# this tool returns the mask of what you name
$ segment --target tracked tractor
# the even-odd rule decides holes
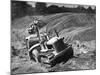
[[[73,57],[73,50],[72,46],[68,45],[69,44],[64,43],[64,36],[63,38],[59,37],[59,36],[56,30],[53,31],[56,33],[56,36],[51,38],[50,39],[48,35],[47,34],[49,33],[41,34],[40,35],[39,30],[38,25],[32,24],[34,25],[33,27],[35,28],[33,28],[36,34],[36,38],[34,38],[34,34],[30,35],[32,36],[26,37],[27,42],[27,46],[29,54],[30,60],[34,60],[36,62],[41,63],[48,64],[52,67],[56,65],[57,64],[61,63],[62,62],[64,63],[68,61],[69,59]],[[32,38],[30,41],[30,37],[31,38],[33,37],[33,41]],[[33,30],[29,30],[32,31],[33,31]]]

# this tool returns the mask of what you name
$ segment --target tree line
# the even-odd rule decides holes
[[[96,6],[93,10],[91,6],[90,5],[87,9],[83,6],[81,5],[77,5],[79,6],[75,8],[63,7],[65,6],[60,7],[56,5],[52,5],[47,7],[46,3],[41,2],[37,2],[36,5],[36,9],[39,14],[51,14],[58,13],[67,12],[80,13],[96,13]]]
[[[27,2],[23,1],[11,1],[11,19],[14,20],[14,19],[22,17],[28,15],[45,15],[57,13],[69,12],[76,13],[94,13],[95,15],[96,11],[96,6],[93,10],[90,6],[86,9],[86,8],[83,7],[85,6],[77,5],[79,6],[75,8],[63,7],[65,6],[60,7],[56,5],[52,5],[47,7],[47,4],[43,2],[37,2],[35,5],[35,7],[30,6],[32,5],[27,4]]]

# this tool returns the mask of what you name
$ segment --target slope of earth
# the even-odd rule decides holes
[[[67,71],[72,70],[79,70],[94,69],[97,67],[95,66],[96,62],[95,58],[96,52],[96,46],[95,48],[96,44],[96,23],[95,14],[68,14],[70,15],[59,16],[61,17],[51,20],[53,21],[48,23],[46,29],[47,27],[46,32],[47,32],[50,34],[48,35],[52,37],[55,36],[54,29],[58,32],[60,37],[64,37],[65,38],[64,42],[68,43],[72,45],[73,45],[74,51],[74,55],[77,56],[79,57],[77,58],[71,59],[71,62],[69,63],[64,64],[64,66],[59,66],[61,65],[57,66],[59,65],[55,66],[52,70],[51,68],[51,71],[63,71],[69,70]],[[78,45],[79,47],[76,46]],[[58,69],[59,67],[59,70]]]
[[[96,49],[95,45],[96,47],[96,21],[95,14],[75,13],[58,13],[60,14],[56,14],[44,16],[35,16],[42,20],[43,23],[41,24],[43,25],[41,29],[40,28],[40,32],[47,32],[50,37],[56,36],[54,32],[54,28],[58,32],[60,37],[65,37],[64,42],[67,43],[71,44],[74,50],[74,56],[76,56],[76,57],[71,59],[67,62],[64,64],[58,64],[52,68],[47,68],[46,65],[41,65],[41,64],[29,61],[28,52],[26,48],[26,46],[25,37],[29,35],[27,31],[27,27],[32,23],[33,19],[31,17],[27,16],[20,19],[15,20],[12,24],[11,31],[11,39],[12,53],[11,69],[13,74],[20,73],[29,73],[46,72],[64,71],[80,70],[95,69],[96,67]]]

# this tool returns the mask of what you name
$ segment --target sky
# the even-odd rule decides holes
[[[67,4],[55,3],[47,3],[47,6],[54,5],[58,5],[60,7],[64,6],[67,7],[73,7],[71,8],[76,7],[79,5],[75,4]],[[31,5],[33,6],[31,7],[35,7],[35,3],[37,2],[30,1],[26,2]],[[88,8],[90,6],[88,5],[84,5],[85,8]],[[95,6],[91,6],[93,10],[95,7]]]

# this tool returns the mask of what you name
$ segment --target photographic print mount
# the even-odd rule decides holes
[[[96,6],[92,5],[87,5],[67,4],[57,3],[43,2],[25,1],[21,1],[13,0],[11,2],[11,74],[26,74],[54,72],[69,71],[88,70],[92,70],[96,69]]]

